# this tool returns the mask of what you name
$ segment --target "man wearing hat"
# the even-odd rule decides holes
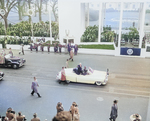
[[[34,118],[30,120],[33,121],[40,121],[40,118],[38,118],[36,113],[34,113],[33,116]]]

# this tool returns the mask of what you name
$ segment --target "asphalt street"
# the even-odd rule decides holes
[[[41,120],[51,120],[55,116],[56,112],[56,106],[57,102],[62,102],[65,110],[69,110],[71,103],[75,101],[79,106],[80,117],[80,121],[109,121],[109,117],[112,104],[114,99],[118,99],[118,116],[117,121],[129,121],[130,114],[139,113],[142,117],[142,121],[149,121],[150,109],[150,58],[121,57],[98,55],[79,54],[76,56],[74,56],[74,61],[69,61],[69,67],[75,67],[81,62],[83,66],[92,67],[93,69],[105,71],[108,67],[110,73],[108,82],[106,86],[99,86],[87,84],[73,83],[68,84],[62,83],[60,85],[56,79],[56,74],[60,71],[62,66],[65,66],[66,60],[69,56],[69,54],[50,53],[44,52],[45,53],[40,52],[36,53],[36,52],[25,51],[25,55],[19,55],[17,50],[13,50],[15,56],[19,56],[26,59],[26,65],[18,69],[6,68],[0,68],[0,71],[3,71],[5,74],[4,80],[0,81],[0,115],[5,115],[7,108],[11,107],[17,112],[21,111],[26,117],[28,121],[33,117],[33,113],[37,113]],[[35,94],[31,97],[31,83],[35,75],[40,85],[38,89],[42,97],[40,98]]]

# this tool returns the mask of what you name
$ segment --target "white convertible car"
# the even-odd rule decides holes
[[[100,85],[106,85],[108,80],[108,74],[109,76],[108,69],[106,70],[108,71],[102,71],[94,70],[90,68],[87,73],[89,74],[87,75],[83,75],[79,74],[81,75],[76,74],[73,70],[73,68],[69,68],[65,69],[66,80],[68,82],[66,83],[73,82],[86,83]],[[56,79],[60,80],[61,82],[61,72],[59,72],[56,77]]]

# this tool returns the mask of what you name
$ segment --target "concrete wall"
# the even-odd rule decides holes
[[[80,1],[64,0],[60,0],[58,1],[58,5],[59,11],[58,9],[59,19],[59,36],[61,44],[63,41],[63,39],[66,35],[65,30],[69,30],[69,37],[74,37],[74,41],[77,45],[80,41],[81,34],[80,29],[81,31],[81,24],[80,13],[81,9],[80,5]]]

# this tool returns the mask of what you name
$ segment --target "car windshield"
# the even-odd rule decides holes
[[[90,66],[88,70],[90,73],[93,73],[94,71]]]

